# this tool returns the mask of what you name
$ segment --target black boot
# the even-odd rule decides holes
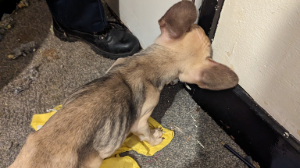
[[[140,45],[138,39],[123,26],[116,22],[109,22],[105,28],[102,32],[98,32],[93,34],[70,29],[65,27],[53,19],[53,28],[55,36],[64,41],[74,42],[77,41],[82,41],[86,43],[98,54],[108,58],[115,59],[122,57],[130,56],[136,53],[140,50]]]

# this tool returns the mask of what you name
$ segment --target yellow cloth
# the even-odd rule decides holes
[[[170,143],[174,136],[174,132],[165,128],[164,128],[156,121],[153,118],[149,117],[148,121],[150,129],[151,128],[160,128],[165,132],[163,135],[164,139],[161,144],[160,144],[156,146],[150,146],[149,143],[148,143],[144,141],[140,141],[139,138],[131,133],[125,140],[122,146],[110,157],[104,160],[101,165],[100,168],[109,168],[113,167],[124,168],[139,168],[138,164],[135,161],[135,160],[128,156],[122,157],[119,156],[119,154],[128,151],[133,150],[140,154],[142,154],[146,156],[153,156],[156,152],[160,150],[166,146]],[[61,109],[62,105],[60,105],[53,108],[52,112],[41,114],[37,114],[33,115],[32,119],[31,126],[33,129],[37,130],[42,127],[51,116],[55,114],[56,110],[57,110]]]
[[[61,110],[62,105],[59,105],[54,108],[53,109],[53,110],[47,113],[41,114],[37,114],[33,115],[31,125],[32,128],[37,131],[39,129],[48,121],[50,117],[56,113],[56,110],[57,112],[60,108]]]
[[[140,168],[139,166],[134,159],[129,156],[121,157],[119,155],[116,157],[111,157],[107,159],[104,160],[101,165],[100,168]]]

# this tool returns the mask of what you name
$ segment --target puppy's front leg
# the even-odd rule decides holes
[[[145,141],[149,143],[152,147],[153,146],[160,144],[163,140],[162,136],[163,134],[162,130],[159,128],[155,129],[151,129],[149,128],[148,119],[150,116],[152,112],[153,111],[149,112],[142,117],[136,121],[131,129],[131,132],[136,135],[138,136],[141,141]]]
[[[84,158],[83,159],[80,164],[79,168],[99,168],[101,164],[103,159],[100,156],[98,152],[94,149],[93,150],[89,152],[89,153],[85,155],[87,156],[80,156]]]
[[[176,79],[172,81],[168,84],[172,85],[176,85],[179,81],[179,79]]]

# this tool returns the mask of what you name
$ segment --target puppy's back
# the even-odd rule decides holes
[[[129,83],[125,80],[117,73],[113,73],[105,76],[81,87],[70,96],[63,105],[63,108],[50,118],[48,122],[38,131],[31,134],[27,140],[16,160],[11,166],[11,168],[20,167],[24,168],[57,167],[66,167],[64,168],[78,167],[78,162],[89,154],[90,150],[97,150],[101,157],[106,157],[111,155],[119,147],[126,137],[131,127],[137,116],[136,111],[136,107],[132,100],[133,96],[132,90]]]

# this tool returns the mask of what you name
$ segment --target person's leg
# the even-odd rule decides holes
[[[100,0],[46,0],[52,15],[53,19],[53,27],[55,35],[62,40],[71,42],[79,40],[88,43],[91,47],[96,53],[104,56],[109,58],[116,59],[120,57],[125,57],[133,54],[139,51],[139,42],[137,38],[131,33],[121,26],[115,23],[107,22],[103,6]]]
[[[100,0],[46,0],[53,18],[62,25],[71,29],[90,33],[99,32],[103,31],[105,27],[107,24],[106,17],[105,15],[103,6]]]

